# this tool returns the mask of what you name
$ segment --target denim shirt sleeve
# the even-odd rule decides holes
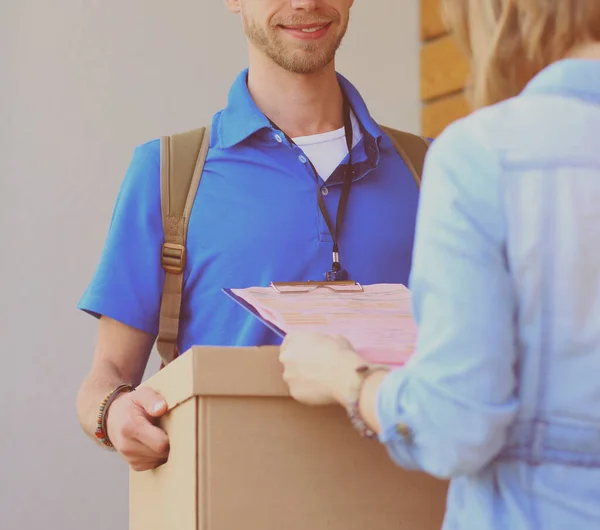
[[[407,468],[418,469],[443,478],[475,473],[489,463],[505,444],[508,427],[516,413],[515,380],[516,341],[515,324],[515,299],[504,251],[505,228],[499,179],[500,167],[493,152],[486,149],[469,131],[470,117],[448,128],[432,145],[425,165],[410,284],[414,313],[420,330],[416,353],[404,368],[391,372],[380,386],[377,404],[378,418],[382,429],[380,438],[396,463]]]

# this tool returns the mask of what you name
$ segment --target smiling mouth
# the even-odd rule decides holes
[[[303,33],[312,34],[310,33],[315,33],[324,29],[331,25],[331,22],[327,22],[329,23],[315,25],[315,24],[306,25],[280,26],[284,29],[295,31],[299,31]]]

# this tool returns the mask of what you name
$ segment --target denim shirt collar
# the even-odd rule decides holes
[[[548,66],[530,81],[523,91],[523,95],[532,94],[557,94],[570,96],[587,101],[600,104],[600,60],[586,59],[563,59]]]

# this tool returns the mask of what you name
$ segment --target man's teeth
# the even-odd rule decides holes
[[[321,27],[307,28],[302,29],[302,31],[308,33],[312,33],[320,30],[324,28],[326,26],[319,26]]]

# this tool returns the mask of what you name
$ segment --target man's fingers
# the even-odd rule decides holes
[[[140,406],[149,416],[157,418],[163,416],[167,411],[167,404],[164,398],[160,394],[149,388],[141,387],[136,390],[134,397],[134,402]]]
[[[133,436],[135,440],[147,448],[146,454],[154,456],[157,458],[162,459],[167,457],[169,452],[169,441],[167,435],[164,431],[147,420],[142,420],[136,423],[136,427]]]
[[[166,459],[158,461],[154,460],[137,460],[129,462],[130,468],[137,472],[140,472],[155,469],[160,466],[166,463]]]
[[[116,449],[134,470],[139,471],[156,468],[167,460],[169,452],[169,441],[166,433],[154,424],[156,419],[165,414],[168,409],[166,401],[161,395],[149,388],[141,387],[134,392],[121,396],[115,400],[111,406],[107,422],[107,427],[112,441]]]
[[[156,453],[146,446],[137,440],[132,439],[127,442],[122,450],[121,455],[127,462],[134,471],[144,471],[154,469],[167,461],[167,457],[157,457]]]

